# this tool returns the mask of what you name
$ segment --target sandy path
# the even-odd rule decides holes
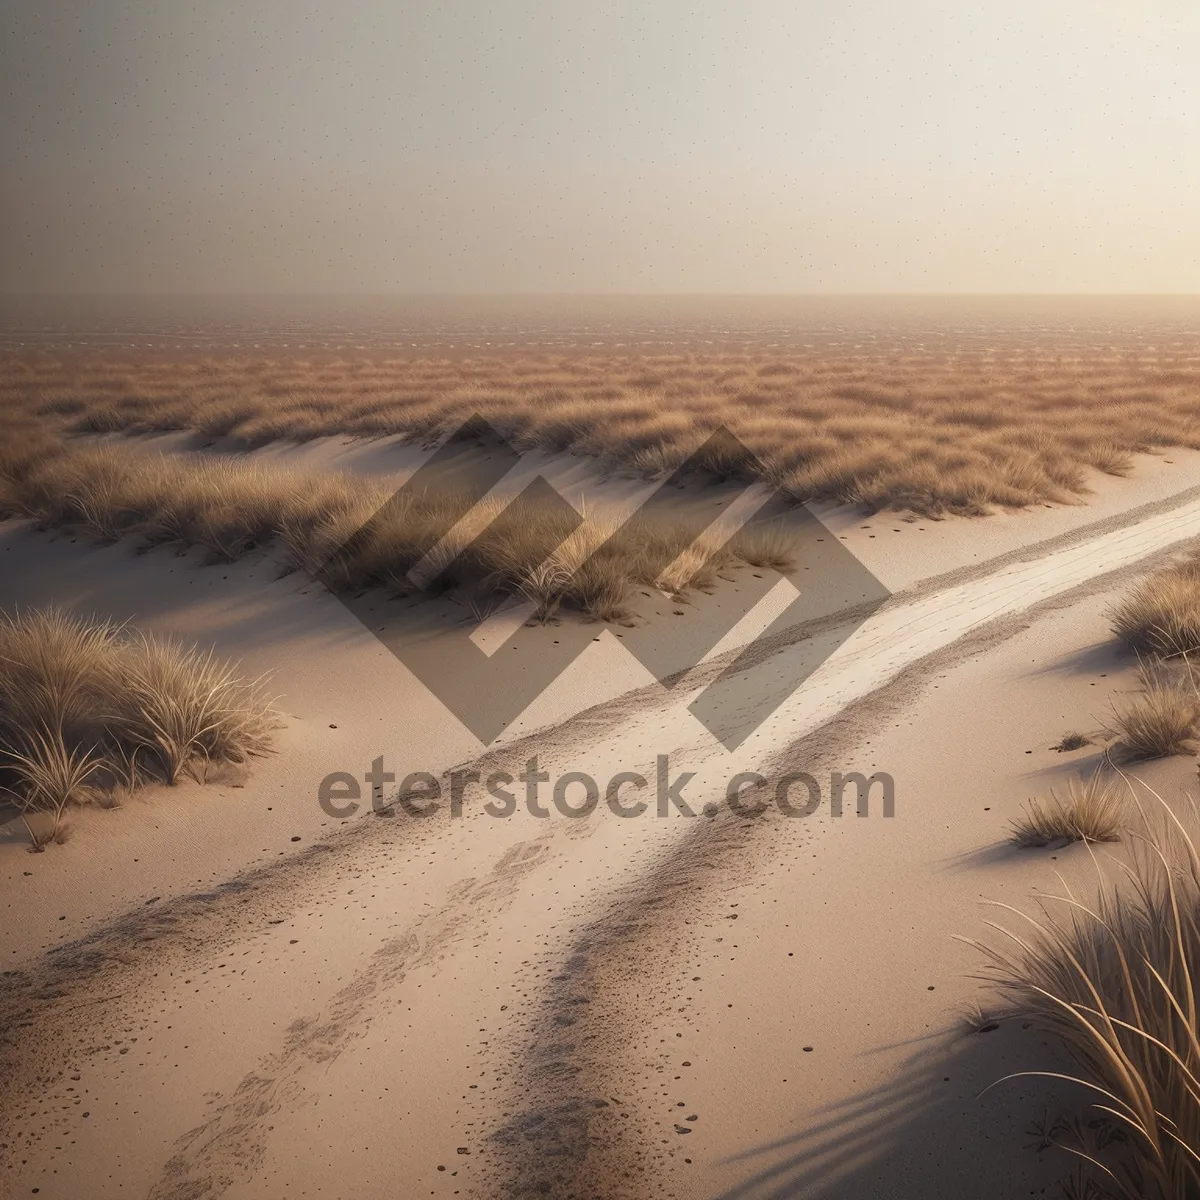
[[[886,770],[896,781],[896,818],[832,819],[826,806],[806,822],[776,817],[714,821],[675,845],[639,878],[611,891],[559,958],[563,983],[544,989],[540,1008],[526,1035],[528,1098],[506,1126],[511,1156],[498,1174],[518,1195],[641,1196],[855,1200],[864,1197],[1055,1195],[1050,1185],[1071,1168],[1064,1156],[1032,1154],[1032,1122],[1079,1101],[1068,1089],[1019,1080],[981,1096],[987,1086],[1014,1071],[1066,1067],[1014,1023],[982,1036],[968,1032],[962,1017],[988,994],[971,976],[982,964],[955,936],[984,936],[989,900],[1029,908],[1038,892],[1060,892],[1063,878],[1086,893],[1095,877],[1086,851],[1021,854],[1006,845],[1006,827],[1028,796],[1095,768],[1097,754],[1060,755],[1050,748],[1069,728],[1090,731],[1134,672],[1107,639],[1108,586],[986,628],[924,661],[842,717],[795,743],[765,771]],[[1139,772],[1169,798],[1194,784],[1195,762],[1177,759]],[[564,1017],[572,1021],[570,1041],[555,1034]],[[539,1081],[539,1067],[551,1064],[552,1082]]]
[[[98,964],[82,985],[65,988],[76,967],[31,982],[67,992],[38,1006],[21,1070],[29,1101],[10,1117],[15,1194],[184,1197],[286,1195],[391,1196],[402,1179],[408,1194],[492,1194],[504,1174],[530,1181],[549,1148],[560,1152],[546,1181],[585,1195],[655,1194],[670,1181],[647,1156],[666,1069],[618,1067],[619,1051],[671,994],[645,964],[631,975],[621,964],[650,934],[654,962],[673,972],[684,950],[673,895],[701,908],[721,892],[721,870],[747,859],[753,831],[739,818],[538,820],[521,809],[508,820],[489,819],[468,803],[465,820],[354,821],[307,863],[268,869],[202,902],[164,909],[153,954],[137,948],[149,917],[100,934],[87,949]],[[1192,497],[1017,553],[998,567],[920,587],[876,616],[732,755],[712,740],[686,706],[720,664],[703,667],[667,700],[651,688],[490,757],[490,763],[519,765],[536,746],[546,769],[586,771],[600,782],[625,769],[654,777],[656,758],[668,754],[672,778],[691,770],[686,799],[696,811],[738,771],[778,764],[781,747],[793,747],[852,705],[833,738],[846,752],[870,758],[839,765],[873,770],[866,735],[877,718],[862,698],[923,669],[990,623],[1010,619],[1170,547],[1200,530],[1200,499]],[[784,638],[743,676],[748,695],[794,673],[812,645]],[[600,987],[612,988],[615,970],[624,1006],[589,1022]],[[799,846],[825,838],[819,821],[781,821]],[[123,1150],[106,1181],[93,1168],[115,1144]],[[597,1063],[613,1067],[611,1096],[596,1088]],[[739,1175],[736,1168],[706,1178],[697,1195]],[[638,1135],[615,1138],[595,1132],[615,1121]],[[843,953],[833,974],[854,972],[860,959]],[[630,1000],[641,1000],[642,1024],[629,1024]],[[43,1046],[53,1067],[29,1064]],[[508,1113],[501,1140],[494,1139],[498,1113]],[[897,850],[881,833],[878,855]]]

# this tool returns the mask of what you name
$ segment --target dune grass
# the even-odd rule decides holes
[[[1044,902],[1042,915],[1032,917],[1009,909],[1017,928],[992,927],[1008,938],[1007,948],[973,942],[988,958],[992,978],[1012,1010],[1065,1047],[1078,1066],[1078,1076],[1052,1075],[1077,1080],[1092,1102],[1096,1119],[1078,1123],[1079,1138],[1063,1146],[1084,1158],[1097,1189],[1089,1193],[1132,1200],[1192,1200],[1200,1194],[1200,857],[1186,827],[1153,792],[1162,812],[1135,839],[1131,862],[1116,881],[1104,878],[1098,900],[1090,905],[1071,895]]]
[[[1115,706],[1105,734],[1112,739],[1103,769],[1062,797],[1032,802],[1012,828],[1012,840],[1019,846],[1043,846],[1063,839],[1096,842],[1127,840],[1131,852],[1112,875],[1102,873],[1100,896],[1090,904],[1071,893],[1044,901],[1037,917],[1003,906],[1020,924],[1013,928],[991,924],[1007,941],[998,945],[969,940],[988,958],[989,974],[1011,1012],[1046,1033],[1072,1056],[1079,1073],[1024,1072],[1079,1084],[1093,1104],[1089,1120],[1058,1120],[1048,1141],[1080,1157],[1084,1170],[1065,1185],[1065,1194],[1120,1200],[1196,1200],[1200,1195],[1200,853],[1192,832],[1200,813],[1191,801],[1183,821],[1152,787],[1141,784],[1155,803],[1149,815],[1137,800],[1132,781],[1113,761],[1157,758],[1195,751],[1200,734],[1200,674],[1196,669],[1193,610],[1200,595],[1200,559],[1151,574],[1113,609],[1113,632],[1141,656],[1140,692]],[[1063,739],[1060,748],[1088,740],[1077,735]]]
[[[1200,555],[1148,575],[1109,612],[1114,635],[1141,658],[1141,693],[1115,706],[1105,733],[1118,740],[1117,750],[1129,759],[1148,759],[1195,752],[1200,728]]]
[[[1141,670],[1142,691],[1115,705],[1105,733],[1116,740],[1115,752],[1130,762],[1194,753],[1200,728],[1200,684],[1189,664],[1182,664],[1175,669],[1163,664],[1145,664]]]
[[[1022,848],[1038,848],[1053,844],[1068,842],[1106,843],[1119,840],[1127,818],[1122,786],[1110,775],[1097,771],[1086,780],[1071,779],[1065,795],[1052,791],[1046,799],[1034,797],[1028,801],[1024,813],[1011,824],[1011,842]]]
[[[1111,619],[1114,632],[1121,641],[1140,654],[1159,657],[1195,654],[1200,661],[1200,555],[1189,560],[1153,574],[1141,583],[1112,610]]]
[[[595,512],[582,522],[569,506],[521,498],[506,506],[498,499],[476,500],[456,488],[396,492],[384,483],[331,473],[315,474],[221,458],[143,454],[122,446],[74,450],[48,445],[33,431],[28,458],[21,458],[12,444],[0,469],[8,485],[0,500],[0,515],[27,516],[47,527],[79,528],[106,542],[133,535],[144,546],[203,547],[212,561],[233,561],[261,546],[278,547],[284,566],[308,571],[337,591],[382,587],[397,595],[443,592],[455,588],[494,602],[509,595],[533,601],[542,620],[566,607],[600,620],[629,620],[629,596],[636,586],[657,586],[672,594],[713,587],[720,575],[744,564],[790,570],[795,553],[781,530],[750,526],[725,543],[704,536],[702,529],[681,521],[668,523],[637,519],[620,523]]]
[[[728,427],[757,457],[757,473],[798,500],[829,499],[934,516],[1073,499],[1086,489],[1085,467],[1119,475],[1130,469],[1132,452],[1178,445],[1200,447],[1200,419],[1195,402],[1200,365],[1185,347],[1136,354],[1100,341],[1093,346],[1030,341],[985,352],[960,346],[854,347],[673,354],[496,352],[451,357],[311,354],[206,357],[94,352],[85,355],[12,353],[0,358],[0,406],[76,430],[93,432],[187,430],[234,447],[253,448],[278,439],[304,440],[332,433],[437,441],[477,412],[516,447],[593,455],[614,468],[653,476],[675,468],[719,427]]]
[[[1072,731],[1065,734],[1056,745],[1050,748],[1060,753],[1066,753],[1078,750],[1092,744],[1092,739],[1084,734],[1076,731]]]
[[[34,849],[60,834],[64,809],[156,781],[174,785],[186,774],[201,779],[210,765],[243,762],[268,750],[276,721],[260,681],[247,680],[231,665],[174,640],[158,638],[104,621],[80,619],[56,608],[0,616],[0,784],[23,817]],[[45,815],[35,829],[34,814]]]

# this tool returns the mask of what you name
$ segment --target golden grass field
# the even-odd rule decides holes
[[[86,434],[184,431],[233,451],[333,434],[365,438],[389,435],[433,445],[478,413],[518,449],[589,455],[613,473],[659,478],[690,456],[713,477],[759,475],[795,502],[821,499],[934,516],[1075,500],[1087,491],[1086,467],[1121,475],[1137,451],[1200,445],[1196,397],[1200,361],[1183,351],[1052,349],[1034,346],[995,352],[841,349],[640,355],[520,352],[423,357],[301,355],[256,357],[123,351],[9,353],[0,358],[0,400],[8,416],[9,438],[0,451],[0,512],[84,528],[103,540],[138,534],[147,544],[200,545],[222,560],[272,541],[284,546],[288,563],[316,572],[330,565],[336,585],[412,591],[410,569],[436,546],[451,570],[437,586],[462,586],[485,606],[504,594],[531,599],[544,618],[566,607],[600,619],[626,619],[631,589],[656,583],[674,594],[713,585],[717,573],[740,564],[786,567],[795,559],[779,538],[760,531],[725,548],[692,546],[696,530],[591,522],[573,533],[547,512],[500,519],[471,545],[443,541],[455,497],[430,496],[387,507],[384,487],[327,473],[310,477],[188,456],[132,459],[126,447],[89,448]],[[748,459],[707,441],[726,427],[752,452]],[[345,540],[370,521],[347,556]]]
[[[233,450],[327,435],[396,436],[432,444],[477,412],[521,448],[592,455],[615,472],[661,476],[724,425],[756,455],[764,478],[798,501],[819,498],[935,516],[1074,500],[1086,491],[1086,467],[1122,474],[1136,451],[1200,445],[1200,364],[1182,356],[944,355],[813,357],[800,354],[630,357],[576,355],[357,360],[40,354],[0,359],[0,385],[11,435],[0,447],[0,514],[85,529],[105,541],[135,535],[145,544],[199,545],[224,561],[273,543],[286,564],[326,577],[330,585],[412,591],[411,570],[435,549],[451,572],[439,586],[460,586],[482,604],[500,594],[531,600],[542,619],[570,607],[598,619],[625,619],[630,588],[652,582],[673,591],[706,586],[741,564],[787,568],[790,549],[772,533],[749,534],[725,547],[694,542],[694,530],[591,522],[574,531],[535,509],[494,505],[482,534],[450,536],[454,494],[416,495],[395,505],[381,482],[198,456],[155,456],[70,435],[184,430]],[[1168,807],[1140,815],[1122,763],[1194,752],[1200,730],[1200,571],[1195,557],[1150,575],[1113,604],[1112,634],[1143,660],[1140,691],[1116,704],[1102,732],[1102,767],[1088,780],[1029,803],[1010,831],[1020,848],[1123,841],[1132,846],[1121,887],[1106,888],[1095,906],[1072,899],[1027,924],[1012,915],[1011,948],[981,943],[1007,1004],[1068,1049],[1103,1116],[1055,1128],[1052,1139],[1087,1160],[1111,1194],[1178,1199],[1200,1193],[1200,1045],[1196,978],[1200,975],[1200,851]],[[0,780],[38,849],[59,833],[66,809],[268,751],[275,719],[262,686],[206,653],[51,610],[0,618]],[[737,464],[707,463],[718,478]]]
[[[32,430],[0,452],[0,515],[31,517],[43,526],[80,528],[106,543],[136,535],[144,546],[204,547],[211,561],[233,561],[260,547],[279,547],[283,568],[306,570],[335,590],[383,587],[396,596],[459,590],[470,603],[488,608],[507,595],[533,602],[538,619],[551,619],[564,607],[598,620],[628,621],[628,596],[635,586],[657,586],[674,595],[715,586],[719,575],[744,565],[788,570],[795,563],[788,538],[777,528],[744,529],[727,541],[694,522],[619,521],[603,514],[575,522],[563,508],[548,509],[522,497],[507,506],[494,497],[473,504],[471,495],[450,489],[396,494],[386,484],[330,472],[314,475],[295,469],[183,457],[144,455],[113,447],[69,450],[44,430]],[[457,523],[470,509],[472,524]]]
[[[0,360],[0,400],[10,413],[80,431],[190,430],[229,446],[251,448],[279,439],[303,440],[330,434],[436,440],[478,412],[518,448],[592,455],[613,469],[654,477],[682,461],[716,429],[725,425],[755,454],[764,477],[798,500],[827,499],[928,515],[978,514],[995,505],[1014,507],[1076,498],[1086,489],[1086,467],[1120,475],[1130,467],[1131,453],[1178,445],[1200,447],[1200,358],[1184,347],[1162,350],[1066,344],[1002,350],[837,349],[659,354],[521,352],[412,357],[262,354],[258,357],[118,351],[9,353]]]

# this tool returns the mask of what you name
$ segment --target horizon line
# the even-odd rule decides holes
[[[0,300],[67,299],[160,299],[164,298],[259,299],[497,299],[580,298],[597,299],[714,298],[877,299],[904,298],[1200,298],[1200,291],[970,291],[759,291],[381,291],[12,291],[0,289]]]

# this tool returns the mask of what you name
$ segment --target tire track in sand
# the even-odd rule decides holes
[[[1169,504],[1160,503],[1067,537],[923,584],[893,601],[778,714],[779,745],[786,745],[896,679],[915,664],[987,625],[1085,585],[1087,581],[1129,566],[1200,531],[1200,499],[1195,488]],[[445,909],[425,919],[375,952],[364,972],[338,994],[327,1010],[293,1026],[279,1050],[262,1058],[232,1094],[216,1102],[208,1119],[181,1138],[154,1188],[154,1200],[192,1200],[219,1195],[234,1179],[251,1177],[261,1161],[267,1120],[301,1094],[305,1067],[335,1059],[360,1033],[369,1005],[430,959],[430,945],[443,949],[459,934],[461,923],[487,911],[477,903],[481,889],[500,906],[548,853],[548,842],[513,859],[506,855],[482,884],[467,880]],[[661,688],[648,688],[582,714],[555,731],[542,730],[522,740],[523,749],[548,739],[577,739],[630,723],[657,724],[684,710],[691,696],[721,664],[703,664],[664,703]],[[765,664],[814,632],[792,629],[759,647],[747,670]],[[319,871],[331,873],[362,842],[362,835],[338,839],[321,854]],[[189,942],[187,921],[163,906],[158,953],[172,941]],[[210,911],[224,904],[230,921],[224,940],[238,936],[236,880],[214,895]],[[102,936],[95,946],[109,966],[124,953],[133,961],[148,951],[134,944],[123,948]],[[636,927],[654,940],[655,924],[644,915],[610,927],[614,947]],[[47,979],[47,987],[31,999],[53,1005],[59,996]],[[559,1072],[538,1056],[544,1082]],[[596,892],[596,908],[605,912],[604,894]],[[664,878],[652,872],[654,895]],[[576,1154],[561,1146],[567,1160],[575,1162]],[[288,870],[276,876],[286,888]]]

